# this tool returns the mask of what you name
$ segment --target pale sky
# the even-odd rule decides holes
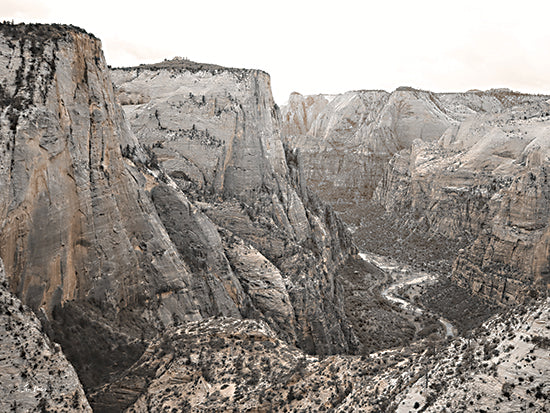
[[[550,94],[550,2],[546,0],[498,1],[468,0],[452,1],[410,0],[406,1],[388,0],[367,1],[253,0],[134,1],[100,0],[0,0],[0,19],[20,22],[69,23],[83,28],[101,39],[107,62],[114,67],[156,62],[176,56],[186,57],[195,61],[237,67],[262,69],[270,73],[275,101],[283,105],[293,90],[304,94],[337,93],[359,89],[384,89],[390,91],[403,85],[436,91],[459,91],[505,87],[516,90]]]

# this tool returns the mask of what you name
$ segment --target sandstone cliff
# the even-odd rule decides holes
[[[189,290],[191,274],[167,234],[145,189],[145,179],[155,180],[145,171],[142,175],[132,162],[121,157],[121,146],[136,143],[115,100],[111,81],[98,40],[80,30],[65,26],[29,25],[3,25],[0,33],[2,94],[0,122],[2,145],[0,178],[0,255],[4,260],[10,289],[52,326],[52,334],[63,346],[87,387],[106,379],[110,371],[132,361],[141,348],[139,337],[147,337],[173,322],[174,317],[190,320],[201,318],[200,305]],[[141,150],[134,159],[147,159]],[[112,361],[119,358],[119,366]]]
[[[98,40],[87,34],[62,26],[2,26],[2,60],[3,106],[1,127],[4,150],[2,154],[2,186],[0,206],[2,227],[0,251],[5,263],[11,289],[35,310],[42,308],[49,314],[58,306],[72,300],[89,300],[117,313],[129,306],[150,298],[162,290],[174,291],[172,301],[181,303],[182,316],[192,319],[198,317],[186,285],[188,273],[162,226],[153,206],[137,180],[137,172],[121,155],[120,146],[134,140],[115,101],[112,86]],[[168,301],[160,297],[161,307]]]
[[[382,181],[374,196],[402,225],[419,231],[427,237],[436,234],[455,244],[455,249],[432,245],[432,249],[440,247],[442,252],[459,255],[453,266],[453,279],[459,284],[482,296],[504,303],[524,300],[529,295],[536,297],[538,293],[547,294],[549,285],[549,266],[548,233],[550,214],[548,203],[550,188],[547,178],[549,164],[550,120],[550,104],[543,102],[516,106],[496,114],[481,114],[468,118],[457,128],[450,128],[438,143],[428,144],[417,140],[410,151],[401,153],[391,161],[389,171]]]
[[[289,146],[299,148],[308,184],[317,191],[324,200],[331,203],[348,224],[359,227],[364,205],[370,198],[381,177],[385,166],[393,154],[402,149],[409,147],[415,138],[430,140],[438,139],[453,121],[437,104],[433,93],[406,89],[388,93],[384,91],[356,91],[334,96],[303,96],[296,93],[291,95],[288,105],[283,108],[283,130]]]
[[[191,252],[190,261],[202,260],[205,266],[196,265],[195,271],[211,270],[211,261],[202,241],[193,240],[199,229],[209,233],[216,233],[216,245],[223,246],[225,272],[232,270],[241,285],[250,306],[241,310],[242,316],[253,317],[262,314],[272,327],[309,352],[331,353],[337,351],[348,351],[355,346],[353,335],[343,313],[342,290],[335,277],[335,270],[353,250],[348,234],[333,212],[316,199],[306,188],[296,154],[284,148],[280,133],[280,116],[271,94],[269,75],[257,70],[232,69],[175,59],[157,64],[113,70],[113,79],[131,127],[141,144],[150,149],[166,173],[186,195],[202,220],[185,222],[174,214],[180,209],[166,203],[168,193],[153,190],[152,197],[171,237],[182,253],[183,248]],[[183,233],[191,235],[185,239],[179,236]]]

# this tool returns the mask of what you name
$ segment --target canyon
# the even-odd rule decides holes
[[[285,138],[289,146],[299,148],[307,183],[325,199],[354,231],[356,242],[361,248],[429,267],[438,272],[451,273],[454,282],[475,294],[498,303],[520,301],[548,292],[549,278],[548,226],[550,218],[548,207],[549,187],[547,177],[549,157],[550,96],[523,94],[504,89],[458,93],[435,93],[404,87],[390,93],[379,91],[355,91],[339,95],[291,96],[288,105],[282,109]]]
[[[548,223],[549,97],[498,90],[460,94],[436,94],[403,87],[394,92],[362,91],[330,96],[291,95],[288,106],[279,109],[272,97],[269,75],[261,70],[229,68],[180,58],[125,68],[108,67],[98,38],[75,26],[3,23],[0,27],[0,325],[0,409],[8,411],[93,411],[101,412],[190,411],[429,411],[527,407],[542,412],[548,405],[549,312]],[[423,317],[384,298],[405,294],[403,279],[421,267],[439,280],[447,268],[450,288],[460,289],[465,312],[490,302],[505,309],[488,320],[492,307],[450,338],[439,321],[439,283],[424,289],[415,303],[430,310]],[[409,264],[401,271],[391,271],[380,263],[389,256]]]

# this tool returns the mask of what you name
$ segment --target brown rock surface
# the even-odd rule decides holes
[[[35,310],[42,308],[50,315],[54,307],[72,300],[94,301],[115,314],[126,307],[134,305],[145,296],[153,296],[161,289],[172,291],[174,300],[181,302],[182,316],[189,319],[197,318],[193,301],[186,287],[186,279],[189,275],[166,234],[146,194],[135,181],[136,170],[127,165],[120,152],[121,144],[134,140],[115,101],[112,86],[98,39],[65,26],[27,25],[4,25],[1,32],[3,92],[6,96],[0,125],[6,150],[2,152],[2,188],[0,202],[2,229],[0,241],[0,254],[4,259],[11,289]]]

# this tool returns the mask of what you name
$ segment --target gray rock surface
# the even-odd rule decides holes
[[[359,226],[364,205],[370,198],[391,156],[401,149],[410,147],[414,139],[421,138],[428,141],[436,139],[455,121],[439,106],[434,93],[407,89],[399,89],[392,93],[381,91],[353,91],[338,95],[303,96],[296,93],[292,94],[287,105],[282,110],[284,136],[290,147],[298,148],[303,162],[306,180],[326,202],[330,202],[350,225]]]
[[[402,149],[410,149],[414,140],[419,139],[428,142],[436,141],[451,127],[456,127],[467,118],[477,113],[496,113],[506,108],[526,102],[543,102],[549,98],[545,96],[519,94],[505,89],[496,89],[485,92],[473,91],[462,93],[436,93],[402,87],[390,93],[378,90],[359,90],[337,95],[319,95],[305,96],[295,92],[290,96],[288,104],[281,109],[282,114],[284,138],[290,147],[299,149],[304,166],[304,174],[308,183],[325,201],[330,203],[341,215],[350,226],[360,226],[365,207],[384,173],[384,169],[393,155]]]
[[[114,92],[98,39],[72,26],[2,24],[0,32],[0,254],[7,267],[7,278],[0,268],[0,402],[1,409],[90,411],[76,371],[95,411],[236,410],[268,411],[281,410],[387,411],[413,408],[466,410],[477,401],[486,406],[542,411],[548,407],[548,301],[492,320],[481,329],[474,342],[458,339],[429,354],[435,343],[421,339],[410,346],[360,356],[326,354],[355,351],[359,344],[345,314],[355,321],[368,316],[360,332],[375,335],[380,319],[404,329],[412,327],[405,317],[394,319],[392,306],[348,301],[380,298],[368,283],[382,274],[371,265],[359,264],[347,230],[334,212],[307,189],[299,151],[283,146],[279,113],[272,100],[268,76],[263,72],[219,67],[178,60],[112,71],[118,89]],[[547,283],[548,245],[547,219],[548,106],[503,91],[455,97],[405,89],[390,95],[377,91],[363,98],[373,107],[382,106],[374,123],[367,122],[364,133],[375,138],[367,149],[388,156],[406,146],[393,160],[375,194],[376,201],[414,227],[431,226],[448,239],[465,233],[468,243],[455,263],[455,279],[483,295],[511,301],[540,292]],[[342,100],[334,109],[343,110],[343,119],[364,119]],[[380,335],[388,345],[405,342],[404,333]],[[320,118],[318,127],[330,129],[338,117]],[[439,203],[425,207],[427,189]],[[502,110],[501,115],[469,115],[473,112]],[[505,109],[519,100],[528,100],[522,109]],[[62,345],[63,352],[46,337],[42,329]],[[328,105],[322,101],[310,105],[315,112]],[[471,220],[457,220],[453,209]],[[414,141],[418,134],[435,142]],[[116,102],[115,93],[125,106],[124,113]],[[296,127],[302,132],[310,123],[305,121]],[[430,391],[421,389],[428,376]],[[362,348],[376,349],[372,340]],[[447,121],[451,126],[438,138]]]

